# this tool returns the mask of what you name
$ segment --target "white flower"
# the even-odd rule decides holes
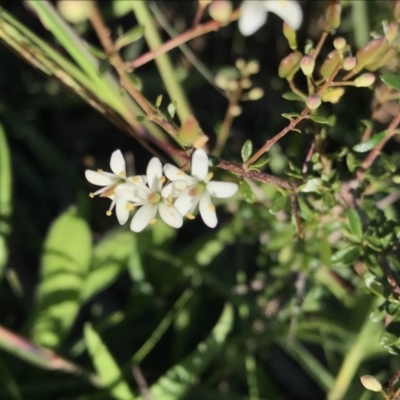
[[[170,164],[164,165],[164,172],[167,178],[173,182],[184,180],[187,184],[187,188],[180,194],[175,202],[175,207],[182,215],[186,216],[190,219],[194,219],[193,212],[197,205],[199,205],[200,214],[205,224],[213,229],[217,224],[217,217],[215,212],[215,208],[211,201],[210,197],[223,198],[227,198],[232,196],[238,191],[238,185],[230,182],[225,182],[211,181],[213,174],[208,172],[208,156],[203,150],[197,149],[193,154],[191,164],[191,172],[192,176],[187,175],[176,167]]]
[[[134,215],[130,225],[130,229],[135,232],[140,232],[149,224],[155,224],[157,212],[165,223],[175,228],[180,228],[183,223],[183,218],[173,204],[173,198],[177,196],[180,191],[186,187],[186,183],[182,180],[172,182],[164,187],[162,187],[166,179],[163,175],[161,161],[155,157],[150,160],[147,169],[147,186],[140,182],[131,182],[117,186],[116,192],[118,196],[126,201],[133,203],[133,206],[141,206]]]
[[[127,178],[126,173],[125,161],[120,150],[116,150],[112,154],[110,161],[110,166],[113,173],[105,172],[101,170],[96,171],[90,170],[86,170],[85,173],[86,179],[91,183],[98,186],[102,186],[104,187],[93,193],[90,193],[90,198],[99,195],[102,197],[106,197],[112,200],[111,204],[106,214],[110,216],[114,207],[116,207],[116,213],[118,221],[121,225],[126,223],[129,217],[129,211],[131,208],[127,200],[119,196],[116,192],[116,188],[120,185],[128,181],[138,182],[144,185],[146,182],[146,177],[142,176],[131,177]]]
[[[300,26],[303,18],[302,10],[299,4],[293,0],[244,0],[241,6],[241,12],[238,24],[240,32],[245,36],[253,35],[266,21],[268,12],[272,12],[277,15],[290,26],[293,30],[297,30]]]

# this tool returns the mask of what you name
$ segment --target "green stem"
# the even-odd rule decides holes
[[[186,121],[192,113],[187,99],[182,87],[177,79],[173,66],[168,55],[169,54],[160,54],[155,60],[157,67],[165,86],[171,100],[175,100],[177,103],[177,112],[178,116],[182,122]],[[139,1],[133,0],[131,3],[133,11],[134,12],[139,24],[145,27],[145,31],[144,35],[150,49],[153,51],[160,47],[163,43],[161,39],[149,9],[146,1]]]
[[[351,2],[352,8],[352,19],[354,30],[355,42],[357,47],[360,48],[368,42],[369,38],[369,34],[370,30],[367,6],[367,1],[363,0],[359,0]]]

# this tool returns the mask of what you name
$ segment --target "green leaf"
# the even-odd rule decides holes
[[[11,185],[12,185],[11,164],[9,148],[5,132],[2,126],[0,124],[0,279],[3,275],[3,273],[8,257],[8,250],[7,241],[10,231],[10,220],[12,209],[12,204],[11,200],[12,196]]]
[[[274,200],[273,200],[271,205],[269,209],[269,211],[271,214],[275,214],[276,213],[283,210],[287,204],[288,196],[281,193],[278,193]]]
[[[330,123],[329,119],[323,116],[317,115],[309,115],[308,118],[309,119],[317,123],[321,124],[325,124],[329,125]]]
[[[163,96],[161,93],[159,96],[158,94],[155,104],[155,106],[157,109],[160,108],[161,104],[162,104]]]
[[[388,73],[386,73],[380,76],[381,80],[387,85],[399,91],[400,91],[400,76],[396,74]]]
[[[265,154],[262,156],[252,164],[249,166],[249,170],[250,169],[258,171],[262,170],[268,163],[269,161],[269,156]]]
[[[84,327],[84,335],[86,344],[91,358],[97,372],[106,388],[114,399],[123,400],[132,400],[136,398],[132,393],[127,382],[124,379],[121,371],[114,359],[96,331],[92,327],[88,322]]]
[[[171,102],[167,107],[167,110],[171,118],[174,118],[176,111],[176,105],[177,105],[176,101]]]
[[[287,119],[291,120],[300,116],[298,115],[300,114],[292,112],[294,113],[285,113],[281,114],[281,116]]]
[[[356,144],[358,145],[353,146],[353,150],[359,153],[361,153],[369,151],[374,148],[386,137],[387,133],[387,131],[383,131],[378,133],[373,136],[368,140],[362,143]]]
[[[359,241],[361,241],[363,234],[362,222],[360,217],[356,210],[354,209],[348,209],[346,215],[347,213],[347,220],[349,228],[351,232],[358,240]]]
[[[255,196],[250,186],[246,180],[241,180],[239,183],[240,190],[243,197],[246,202],[250,203],[254,203],[255,201]]]
[[[241,150],[241,154],[243,162],[245,162],[251,157],[253,150],[253,144],[251,140],[246,140]]]
[[[295,93],[291,92],[287,92],[282,95],[283,98],[289,101],[300,101],[304,102],[304,99],[302,97]]]
[[[305,193],[314,192],[318,193],[322,185],[322,180],[319,178],[310,178],[305,184],[300,187],[299,191]]]
[[[192,386],[194,382],[207,367],[211,361],[217,356],[219,351],[224,345],[227,336],[232,328],[234,319],[233,307],[229,303],[226,304],[218,321],[211,333],[206,340],[198,344],[195,350],[180,363],[175,365],[169,370],[156,383],[151,386],[150,390],[153,400],[176,400],[182,398]]]
[[[141,90],[143,86],[141,81],[139,77],[131,72],[125,72],[125,74],[124,74],[136,89],[139,91]]]
[[[356,245],[351,245],[347,247],[339,250],[332,255],[332,263],[342,265],[350,265],[354,263],[358,258],[360,254],[360,250],[358,246]]]
[[[73,324],[80,307],[80,296],[85,284],[85,280],[89,269],[92,249],[91,232],[85,220],[80,216],[75,208],[71,208],[55,220],[49,230],[44,246],[41,263],[40,280],[37,291],[35,311],[31,330],[31,334],[35,343],[51,348],[55,348],[59,346]]]
[[[138,26],[134,28],[133,28],[122,35],[116,39],[115,44],[116,49],[120,49],[138,40],[143,37],[144,31],[144,27],[142,26]]]
[[[94,250],[92,260],[84,286],[81,293],[81,302],[85,302],[98,293],[113,283],[122,272],[126,270],[128,260],[132,252],[138,254],[139,250],[137,244],[136,236],[131,231],[121,230],[120,229],[107,236],[101,241],[97,245]]]

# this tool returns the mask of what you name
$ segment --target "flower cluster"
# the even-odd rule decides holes
[[[238,185],[231,182],[225,182],[211,181],[213,174],[208,171],[208,156],[203,150],[198,149],[193,152],[191,163],[191,176],[171,164],[162,165],[160,160],[155,157],[151,159],[147,167],[146,175],[142,175],[127,177],[126,172],[125,161],[120,150],[113,151],[110,162],[111,173],[100,170],[96,171],[86,170],[85,175],[87,180],[94,185],[103,186],[99,191],[90,194],[91,198],[97,195],[111,199],[111,205],[106,215],[110,215],[115,206],[118,221],[122,225],[128,221],[130,211],[137,208],[130,225],[131,231],[140,232],[149,224],[155,224],[158,214],[164,222],[173,227],[178,228],[182,226],[184,217],[195,219],[193,214],[198,205],[200,214],[205,224],[212,229],[218,224],[214,206],[211,201],[211,197],[220,198],[228,198],[234,195],[238,189]]]

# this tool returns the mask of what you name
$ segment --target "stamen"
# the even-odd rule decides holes
[[[126,209],[129,211],[133,210],[134,209],[134,205],[131,203],[127,203],[126,205]]]
[[[134,183],[139,183],[140,181],[140,179],[138,177],[134,176],[129,179]]]
[[[166,177],[164,176],[163,176],[159,179],[160,183],[162,183],[162,184],[166,181]]]
[[[89,197],[92,198],[94,198],[94,194],[91,192],[90,194],[89,192]]]
[[[149,224],[152,225],[156,223],[157,219],[153,218],[149,220]]]
[[[213,174],[214,173],[210,172],[206,175],[206,180],[208,181],[212,179],[213,178]]]
[[[107,210],[106,213],[107,216],[111,216],[112,214],[111,210]]]
[[[168,207],[173,207],[173,206],[172,202],[167,202],[166,205]]]
[[[126,178],[126,174],[125,171],[122,171],[117,175],[122,178]]]
[[[210,209],[208,210],[215,212],[215,206],[212,204],[210,204],[208,208]]]
[[[103,170],[102,169],[98,169],[97,172],[101,174],[102,172],[103,174]]]
[[[194,220],[195,218],[195,216],[193,214],[189,213],[185,215],[187,216],[186,217],[191,220]]]
[[[186,174],[182,171],[180,169],[177,173],[178,176],[182,176]]]
[[[173,202],[173,198],[172,195],[169,195],[168,198],[168,202],[171,203]]]

